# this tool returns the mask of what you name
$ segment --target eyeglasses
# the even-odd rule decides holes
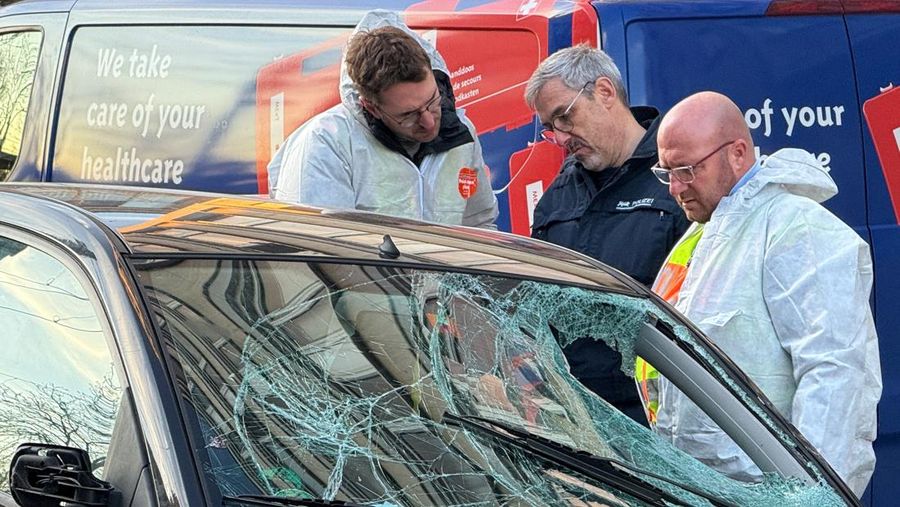
[[[556,138],[555,131],[566,133],[570,133],[574,128],[574,124],[569,117],[570,113],[578,99],[582,94],[594,81],[590,81],[582,87],[565,110],[561,113],[553,116],[548,124],[541,124],[544,128],[540,134],[543,139],[554,144],[559,144]]]
[[[737,141],[738,140],[732,140],[721,145],[695,163],[695,164],[669,168],[662,167],[657,164],[650,169],[660,182],[666,185],[670,185],[673,174],[678,181],[687,184],[693,182],[695,178],[694,171],[713,155],[718,152],[723,148]]]
[[[378,107],[381,112],[403,128],[411,128],[419,121],[421,117],[426,111],[434,115],[440,111],[441,101],[441,95],[439,90],[435,90],[435,95],[423,106],[415,110],[404,113],[398,116],[391,115],[382,109],[380,105]]]

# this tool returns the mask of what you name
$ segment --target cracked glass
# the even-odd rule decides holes
[[[632,366],[638,330],[652,315],[672,321],[649,300],[569,285],[483,274],[467,274],[396,267],[247,259],[162,259],[139,261],[135,264],[171,359],[197,459],[211,491],[220,496],[260,495],[337,500],[366,505],[711,505],[711,498],[735,505],[842,505],[840,499],[827,486],[808,486],[797,479],[770,478],[752,485],[728,478],[689,457],[590,392],[571,376],[560,346],[585,336],[601,339],[623,354],[623,364]],[[571,456],[589,456],[617,463],[608,474],[593,473]],[[557,454],[540,451],[547,443]],[[667,500],[650,501],[655,494]]]

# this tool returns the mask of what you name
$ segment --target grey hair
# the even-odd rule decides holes
[[[538,95],[544,86],[553,79],[561,79],[565,86],[573,90],[579,90],[587,83],[596,81],[598,78],[605,77],[611,80],[621,102],[627,107],[629,104],[627,95],[619,69],[608,55],[601,50],[583,43],[576,46],[565,48],[554,53],[544,60],[534,72],[527,83],[525,91],[525,99],[527,104],[531,109],[535,109],[535,103]]]

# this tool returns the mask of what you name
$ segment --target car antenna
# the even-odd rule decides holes
[[[400,255],[400,253],[389,234],[383,236],[383,241],[379,247],[379,255],[381,258],[392,259],[397,259]]]

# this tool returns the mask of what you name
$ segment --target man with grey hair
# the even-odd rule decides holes
[[[540,133],[544,139],[566,149],[568,153],[560,171],[535,208],[531,236],[581,252],[620,270],[647,286],[652,283],[668,252],[688,227],[689,222],[672,197],[662,189],[649,168],[657,162],[656,133],[659,113],[652,107],[630,107],[621,76],[613,61],[601,50],[583,44],[558,51],[541,63],[526,85],[525,100],[538,115],[544,130]],[[564,347],[573,374],[590,389],[637,421],[648,423],[633,380],[622,372],[621,356],[599,339],[582,338]]]

